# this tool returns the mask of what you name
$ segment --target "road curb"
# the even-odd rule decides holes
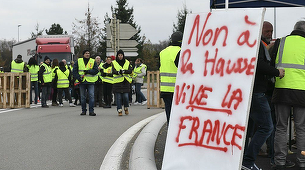
[[[162,127],[166,122],[166,118],[164,112],[160,114],[159,113],[157,118],[156,118],[146,125],[137,138],[131,150],[129,161],[129,170],[157,170],[156,164],[155,162],[154,149],[155,145],[159,132]]]
[[[108,151],[104,159],[100,168],[100,170],[120,170],[120,167],[122,159],[123,154],[129,142],[134,136],[137,132],[150,122],[160,115],[164,113],[164,112],[157,114],[147,118],[139,122],[131,127],[120,136],[111,147]]]

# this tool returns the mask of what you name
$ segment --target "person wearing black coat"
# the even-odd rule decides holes
[[[130,75],[132,72],[132,67],[129,61],[126,59],[125,58],[124,52],[121,50],[120,49],[117,53],[115,62],[114,60],[113,63],[112,73],[114,74],[114,78],[113,91],[115,93],[117,105],[117,109],[119,116],[122,116],[122,101],[123,99],[124,110],[126,115],[130,114],[129,113],[128,109],[129,105],[129,100],[128,96],[130,91],[130,84],[132,79],[131,79]],[[123,75],[124,79],[124,80],[120,82],[117,82],[118,77],[122,77]],[[126,67],[124,67],[125,63],[129,65],[128,66],[127,69],[123,69]]]

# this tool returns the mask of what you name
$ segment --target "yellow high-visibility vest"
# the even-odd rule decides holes
[[[59,69],[56,70],[56,71],[58,78],[57,84],[57,88],[68,88],[69,86],[69,81],[68,77],[69,77],[70,72],[67,68],[65,72],[63,72]]]
[[[132,82],[132,78],[131,78],[130,74],[117,75],[115,74],[113,75],[114,77],[113,76],[114,80],[114,83],[119,83],[124,81],[125,78],[130,84]],[[128,70],[129,68],[130,62],[127,60],[125,60],[125,62],[123,66],[123,67],[118,64],[116,60],[115,60],[111,63],[113,63],[113,66],[115,70],[119,72],[121,69]]]
[[[24,64],[26,64],[24,62],[20,63],[16,63],[14,59],[11,63],[11,72],[14,73],[22,73],[24,68]]]
[[[105,82],[112,84],[114,83],[114,79],[113,81],[114,78],[112,77],[107,76],[103,77],[102,81]],[[112,73],[112,66],[111,66],[107,68],[106,69],[102,67],[100,68],[103,68],[103,72],[106,73]]]
[[[146,72],[147,66],[145,64],[141,64],[139,67],[135,67],[133,71],[133,77],[136,78],[138,74],[139,74],[143,73],[141,71],[144,66]],[[141,77],[144,78],[144,77],[145,76]]]
[[[39,66],[37,65],[30,65],[32,66],[27,65],[28,68],[31,76],[31,81],[38,81],[38,76]]]
[[[99,72],[97,74],[98,78],[99,76],[102,81],[103,79],[103,77],[101,75],[100,69]],[[99,63],[101,64],[97,67],[101,67],[99,68],[104,69],[102,67],[104,63]]]
[[[43,74],[43,77],[44,83],[48,83],[52,82],[52,71],[51,67],[47,65],[44,63],[40,66],[44,66],[45,70]]]
[[[175,64],[175,60],[178,53],[181,49],[179,46],[170,46],[160,52],[160,76],[161,80],[160,89],[161,92],[174,92],[175,84],[176,80],[177,68]]]
[[[80,74],[81,78],[84,74],[83,82],[85,81],[93,83],[97,81],[98,80],[98,76],[96,75],[86,74],[85,76],[84,71],[87,70],[91,70],[93,68],[95,60],[91,58],[90,58],[86,66],[84,63],[84,62],[83,58],[79,58],[78,61],[79,76]]]
[[[281,79],[277,77],[276,79],[275,86],[277,88],[286,88],[300,90],[305,90],[305,47],[305,38],[300,36],[294,35],[290,35],[292,36],[283,37],[281,40],[276,59],[275,63],[277,68],[284,68],[285,70],[285,76]]]

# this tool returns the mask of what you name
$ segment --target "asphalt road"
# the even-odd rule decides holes
[[[80,106],[74,107],[69,107],[68,103],[64,103],[64,107],[59,107],[41,108],[41,107],[26,109],[0,110],[0,170],[79,170],[98,170],[108,150],[118,137],[130,127],[140,121],[155,114],[163,111],[163,109],[147,109],[146,106],[130,106],[130,115],[119,117],[117,113],[114,105],[111,109],[95,108],[96,117],[87,116],[80,116],[81,110]]]

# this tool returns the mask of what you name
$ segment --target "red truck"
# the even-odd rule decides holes
[[[39,36],[36,38],[30,39],[13,45],[13,54],[12,59],[15,59],[20,53],[23,57],[23,61],[28,62],[29,58],[35,55],[36,53],[38,57],[37,56],[38,63],[43,62],[44,57],[47,56],[52,60],[56,58],[60,61],[65,58],[67,62],[71,62],[73,60],[74,54],[74,43],[73,36],[69,35],[41,35],[43,36]]]

